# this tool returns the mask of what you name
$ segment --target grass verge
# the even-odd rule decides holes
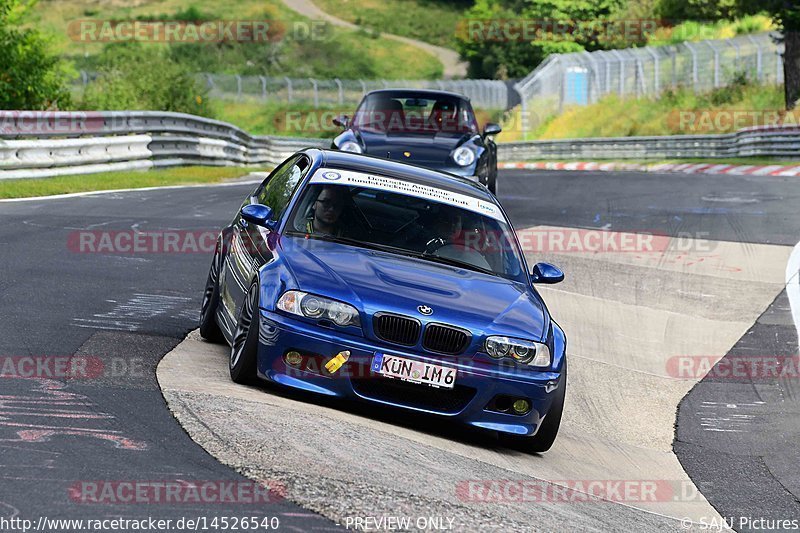
[[[175,185],[216,183],[243,176],[255,171],[264,170],[259,168],[190,166],[146,171],[126,171],[36,179],[0,180],[0,198],[6,199],[32,197],[105,190],[140,188]]]
[[[576,138],[698,134],[717,134],[730,133],[749,126],[762,125],[772,119],[785,119],[783,87],[779,86],[762,86],[742,79],[730,86],[699,94],[695,93],[688,87],[665,91],[659,98],[622,99],[612,94],[591,105],[570,107],[561,114],[541,123],[527,138],[533,139],[565,139]]]
[[[34,7],[31,23],[52,37],[54,47],[60,54],[74,62],[76,69],[95,70],[93,60],[106,44],[92,32],[81,36],[81,21],[90,21],[89,27],[101,27],[104,21],[157,20],[186,20],[267,21],[271,28],[282,28],[283,34],[274,42],[228,42],[172,43],[174,57],[193,71],[233,74],[352,79],[399,78],[440,78],[444,68],[437,58],[419,48],[380,37],[378,33],[337,28],[300,16],[283,4],[282,0],[241,0],[225,3],[203,3],[196,0],[138,0],[131,2],[112,0],[89,2],[82,0],[41,0]],[[144,42],[149,47],[168,46],[162,42]]]
[[[455,48],[455,35],[459,23],[466,15],[466,11],[473,5],[471,0],[452,0],[448,1],[436,0],[314,0],[321,9],[338,17],[361,26],[392,34],[416,39],[433,44],[445,47]]]

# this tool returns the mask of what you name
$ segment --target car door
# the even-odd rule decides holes
[[[234,325],[248,289],[257,277],[258,270],[273,257],[266,242],[269,232],[266,228],[250,223],[243,219],[240,212],[234,220],[228,254],[220,285],[222,298]],[[258,203],[268,206],[273,210],[272,220],[280,220],[298,185],[310,166],[310,161],[307,156],[301,154],[288,160],[272,173],[242,205]]]

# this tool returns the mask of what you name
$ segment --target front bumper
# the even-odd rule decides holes
[[[285,386],[334,397],[354,399],[448,417],[472,426],[519,435],[534,435],[562,385],[560,373],[505,368],[476,361],[467,356],[455,357],[420,353],[325,328],[261,309],[258,355],[258,373],[260,377]],[[442,389],[386,378],[372,371],[371,362],[376,351],[457,369],[454,389]],[[531,411],[524,415],[489,410],[498,396],[527,399],[531,402]],[[325,363],[344,350],[350,351],[350,359],[332,375],[324,369]],[[284,354],[294,350],[315,364],[304,364],[299,368],[286,364]]]

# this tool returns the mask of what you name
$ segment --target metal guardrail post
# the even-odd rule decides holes
[[[313,78],[309,78],[312,84],[313,90],[313,94],[314,108],[317,109],[319,105],[318,84],[318,82]]]
[[[289,77],[284,77],[285,82],[286,80],[287,88],[287,97],[288,103],[292,103],[293,99],[293,90],[292,81]]]
[[[597,101],[597,97],[601,92],[599,84],[599,69],[595,60],[591,53],[584,51],[582,54],[588,61],[591,65],[591,70],[592,74],[590,82],[590,88],[592,83],[595,87],[597,91],[593,93],[590,89],[590,94],[588,100],[589,103],[593,103]]]
[[[260,82],[261,80],[262,94],[262,100],[266,100],[267,98],[267,80],[265,76],[259,76]]]
[[[643,95],[647,93],[647,89],[646,82],[644,75],[643,64],[639,58],[635,58],[635,63],[637,71],[636,76],[637,80],[636,89],[637,93],[637,97],[641,97]]]
[[[675,47],[670,49],[671,65],[671,77],[672,85],[673,89],[677,87],[677,63],[678,49],[679,48]]]
[[[757,40],[751,35],[747,35],[749,41],[756,46],[757,54],[756,58],[757,80],[760,81],[763,79],[763,52],[762,48],[761,43]]]
[[[660,59],[655,51],[651,47],[647,46],[643,49],[654,59],[654,88],[655,94],[660,94]]]
[[[342,82],[337,78],[334,79],[334,80],[338,87],[338,103],[342,106],[344,102],[344,98]]]
[[[367,92],[367,90],[365,82],[362,79],[357,80],[359,81],[362,89],[362,96],[366,94]]]
[[[697,53],[695,49],[690,45],[692,44],[688,42],[683,42],[684,46],[689,50],[692,56],[692,73],[693,87],[696,89],[699,82],[698,75],[698,70]]]
[[[619,51],[615,50],[609,51],[618,59],[619,65],[619,95],[622,96],[624,95],[624,78],[625,80],[624,71],[624,66],[625,60],[623,56],[621,55]]]
[[[713,47],[712,41],[702,41],[713,51],[714,57],[714,87],[716,88],[720,87],[720,72],[719,51],[714,45]]]
[[[241,100],[242,92],[242,80],[241,76],[237,74],[235,77],[237,84],[237,100]]]
[[[739,62],[741,57],[740,49],[740,45],[738,43],[735,39],[731,39],[725,42],[727,43],[727,44],[735,49],[736,54],[736,58],[737,66]]]

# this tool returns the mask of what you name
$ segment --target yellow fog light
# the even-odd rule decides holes
[[[325,367],[328,372],[332,374],[338,371],[347,361],[349,359],[350,353],[348,350],[346,350],[339,353],[326,363]]]
[[[291,366],[295,366],[295,367],[300,365],[302,361],[302,357],[300,353],[296,351],[291,351],[286,353],[284,357],[285,362]]]
[[[520,399],[513,402],[512,408],[516,414],[523,414],[527,413],[530,409],[530,403],[528,400]]]

